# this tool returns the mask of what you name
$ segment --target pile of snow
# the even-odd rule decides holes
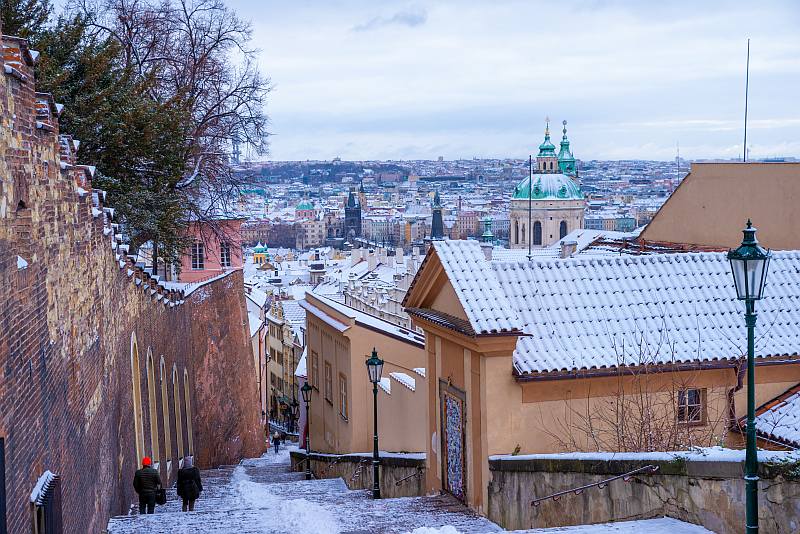
[[[716,446],[714,447],[698,447],[683,451],[655,452],[576,452],[545,454],[513,455],[496,455],[490,456],[490,460],[556,460],[563,459],[572,460],[605,461],[619,460],[630,461],[673,461],[677,460],[694,461],[744,462],[746,450],[732,449]],[[758,454],[758,462],[775,462],[800,461],[800,451],[768,451],[760,450]]]

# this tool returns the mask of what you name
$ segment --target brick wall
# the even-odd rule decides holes
[[[32,56],[23,40],[2,37],[3,68],[0,72],[0,375],[0,436],[5,442],[8,533],[31,532],[30,494],[39,476],[47,469],[61,476],[65,533],[85,534],[103,531],[110,515],[125,513],[135,497],[130,483],[137,464],[132,371],[132,338],[137,340],[144,453],[152,454],[147,365],[148,353],[153,357],[157,443],[163,478],[174,477],[179,457],[177,427],[181,427],[184,450],[189,446],[184,369],[187,374],[193,446],[199,466],[205,468],[258,454],[264,446],[258,422],[258,396],[249,342],[241,272],[236,272],[190,292],[165,289],[136,267],[118,238],[119,227],[111,221],[113,211],[104,207],[102,192],[91,190],[91,170],[74,164],[74,143],[58,132],[57,107],[49,96],[35,93]],[[167,424],[165,428],[160,365],[163,357],[166,372]],[[174,403],[173,367],[178,374],[178,413]],[[167,429],[171,448],[165,451]]]

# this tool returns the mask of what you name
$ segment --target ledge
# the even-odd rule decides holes
[[[419,467],[424,468],[425,464],[425,453],[394,453],[383,451],[379,451],[381,465],[389,467]],[[372,453],[360,453],[336,454],[312,452],[309,457],[315,461],[330,463],[336,461],[339,463],[358,463],[365,460],[372,461]],[[296,462],[303,461],[306,457],[305,453],[302,449],[290,451],[291,458]]]

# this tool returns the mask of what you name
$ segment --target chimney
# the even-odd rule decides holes
[[[483,242],[482,244],[481,242],[481,248],[485,258],[488,262],[492,260],[493,249],[494,247],[492,243],[487,242]]]
[[[377,258],[376,254],[374,250],[370,249],[368,253],[368,259],[367,257],[368,265],[368,269],[369,271],[373,271],[377,266]]]
[[[560,253],[559,257],[563,259],[571,257],[577,250],[577,241],[571,240],[562,240],[560,247]]]
[[[397,247],[395,253],[395,263],[400,263],[401,265],[404,261],[404,252],[402,248],[401,247]]]
[[[414,259],[415,259],[419,258],[420,254],[420,250],[418,246],[414,246],[412,252]]]

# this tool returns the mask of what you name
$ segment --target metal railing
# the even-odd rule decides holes
[[[418,477],[421,475],[422,471],[418,466],[416,472],[401,479],[395,482],[395,486],[399,486],[406,482],[407,481],[413,478]]]
[[[355,470],[349,482],[353,483],[360,478],[363,469],[366,464],[369,464],[373,461],[370,459],[366,459],[359,461],[358,465]]]
[[[533,499],[530,504],[533,506],[539,506],[541,502],[551,499],[556,502],[562,496],[571,494],[580,495],[585,490],[595,487],[599,489],[604,489],[611,482],[621,479],[626,482],[630,481],[634,475],[647,473],[652,474],[659,470],[658,465],[648,465],[631,471],[590,484],[567,490],[562,491],[548,495],[544,497]]]

